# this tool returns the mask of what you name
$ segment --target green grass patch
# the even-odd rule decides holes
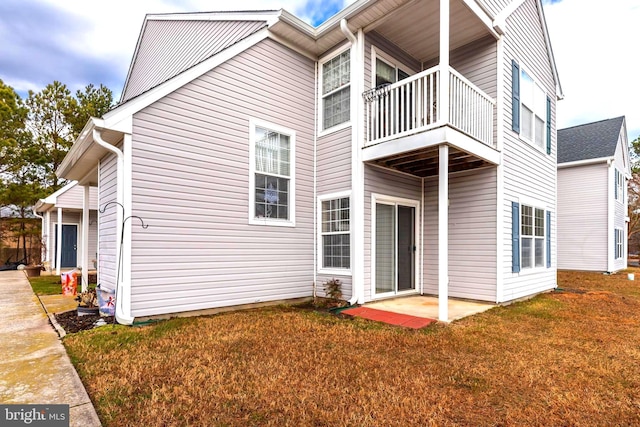
[[[51,295],[62,294],[60,276],[53,275],[51,276],[30,277],[29,280],[34,292],[38,295]]]

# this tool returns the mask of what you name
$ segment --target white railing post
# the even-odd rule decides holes
[[[449,123],[450,119],[449,74],[449,43],[450,21],[450,0],[440,0],[440,43],[439,47],[440,67],[440,78],[439,86],[440,97],[438,107],[441,122]]]

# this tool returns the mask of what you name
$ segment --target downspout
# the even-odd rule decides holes
[[[314,247],[313,254],[313,300],[316,301],[317,295],[317,281],[318,259],[319,251],[318,232],[319,234],[318,225],[317,186],[317,146],[318,124],[317,116],[318,114],[318,61],[315,62],[314,91],[314,126],[313,149],[313,232],[313,243]]]
[[[359,290],[356,289],[356,285],[360,279],[357,273],[357,263],[352,262],[352,295],[349,301],[349,305],[354,305],[358,302],[359,296]],[[351,31],[348,26],[346,19],[342,19],[340,22],[340,29],[347,39],[351,48],[357,43],[357,39]],[[354,183],[352,178],[352,189],[351,193],[354,200],[351,204],[351,212],[350,217],[355,219],[360,217],[354,215],[355,211],[356,198],[358,193],[353,186]],[[352,241],[355,243],[351,245],[351,258],[354,259],[356,254],[355,248],[355,244],[357,237],[355,231],[352,226]],[[352,55],[352,70],[357,70],[357,64],[353,64],[353,57],[356,55]],[[352,122],[352,132],[354,132],[355,125]],[[352,158],[352,168],[355,163]],[[356,83],[353,80],[352,85]],[[353,144],[357,146],[357,142]],[[353,110],[352,112],[352,118],[353,116]],[[352,171],[352,177],[354,172]]]
[[[98,145],[115,154],[117,158],[117,202],[124,206],[123,194],[124,176],[124,153],[120,150],[102,139],[100,130],[94,128],[93,133],[93,139]],[[115,291],[116,295],[116,302],[115,317],[118,323],[126,325],[130,325],[133,324],[134,318],[124,314],[121,301],[122,289],[122,285],[119,283],[121,280],[116,281],[116,287]],[[123,217],[116,221],[119,227],[123,227],[124,212],[117,211],[117,215]],[[121,243],[117,239],[116,244],[116,254],[119,254],[121,250]],[[122,260],[119,260],[117,267],[118,270],[123,267],[120,264]],[[122,230],[117,229],[117,235],[121,235]]]

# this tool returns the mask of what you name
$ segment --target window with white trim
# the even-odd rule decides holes
[[[294,172],[294,156],[295,132],[277,126],[264,123],[256,123],[252,121],[250,126],[251,138],[252,173],[250,195],[250,222],[260,224],[272,223],[278,225],[284,225],[293,223],[293,209],[294,197],[292,184]]]
[[[521,207],[521,224],[520,243],[521,253],[521,265],[522,269],[544,267],[545,265],[545,211],[542,209],[522,204]]]
[[[621,171],[616,168],[615,171],[615,183],[616,187],[615,196],[616,200],[622,202],[624,199],[625,184],[625,180],[623,175]]]
[[[349,197],[340,197],[331,199],[321,200],[321,268],[326,269],[350,269],[350,201]]]
[[[624,233],[622,228],[615,228],[615,259],[620,259],[624,257],[624,247],[623,243],[624,237]]]
[[[520,90],[520,99],[521,121],[520,136],[527,141],[543,149],[544,147],[546,123],[546,94],[540,85],[535,82],[531,76],[521,69]]]
[[[321,76],[322,80],[321,87],[322,108],[321,106],[322,120],[322,130],[326,130],[343,123],[350,121],[350,94],[351,90],[350,79],[350,49],[347,50],[321,64],[322,69]]]

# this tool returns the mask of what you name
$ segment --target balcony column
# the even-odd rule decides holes
[[[82,281],[82,292],[86,292],[88,290],[89,270],[89,227],[90,219],[89,215],[90,201],[90,185],[83,186],[83,201],[82,224],[82,245],[81,249]]]
[[[440,16],[439,53],[440,85],[439,83],[440,93],[438,101],[439,120],[444,123],[449,123],[449,106],[450,100],[449,91],[450,93],[449,84],[450,80],[449,75],[449,65],[450,57],[449,53],[450,23],[450,0],[440,0]]]
[[[62,240],[62,221],[63,209],[59,207],[57,209],[57,223],[56,246],[56,258],[55,263],[56,271],[56,275],[61,275],[61,265],[60,267],[61,262]]]
[[[449,282],[448,271],[448,206],[449,202],[448,187],[448,170],[449,150],[447,145],[443,144],[439,146],[439,164],[438,209],[438,300],[439,308],[438,312],[440,321],[448,321],[448,286]]]

